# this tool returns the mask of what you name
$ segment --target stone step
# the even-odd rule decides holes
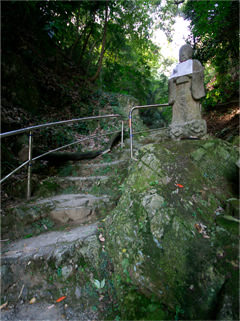
[[[105,195],[97,197],[93,195],[87,194],[65,194],[59,195],[51,198],[39,201],[38,204],[44,204],[53,203],[55,206],[53,210],[51,210],[49,214],[52,219],[58,223],[63,224],[69,223],[73,223],[77,224],[86,223],[97,218],[97,212],[100,207],[107,207],[110,202],[109,197]]]
[[[75,163],[69,165],[69,171],[68,169],[65,176],[63,171],[60,176],[53,176],[43,179],[37,186],[33,192],[33,196],[38,197],[47,197],[59,194],[70,193],[87,193],[85,192],[93,193],[91,189],[95,186],[99,187],[101,185],[110,186],[112,182],[118,180],[123,170],[128,168],[129,160],[119,160],[108,163],[85,163],[83,164],[79,162]]]
[[[75,225],[84,224],[96,221],[99,218],[106,215],[113,206],[111,199],[106,195],[96,196],[89,194],[63,194],[51,197],[17,205],[8,210],[6,214],[2,216],[2,234],[4,238],[15,239],[20,237],[44,232],[50,228],[58,228],[64,225]]]
[[[99,268],[99,253],[101,246],[97,236],[98,224],[95,223],[90,225],[80,226],[67,231],[49,232],[29,239],[25,239],[10,243],[2,248],[1,271],[1,298],[3,302],[8,302],[9,307],[13,307],[20,304],[29,304],[30,299],[35,298],[37,304],[40,302],[49,302],[48,306],[52,305],[60,297],[65,296],[67,305],[71,305],[77,307],[81,307],[81,312],[98,303],[98,293],[93,281],[93,275]],[[94,294],[89,296],[89,291]],[[12,316],[15,314],[12,309]],[[17,311],[20,317],[19,311]]]
[[[92,168],[101,168],[111,166],[116,166],[121,165],[128,161],[127,159],[123,160],[118,160],[110,162],[98,163],[89,164],[85,164],[83,167],[87,169]]]
[[[98,319],[95,306],[102,305],[99,289],[93,284],[96,279],[101,280],[105,279],[107,274],[103,243],[98,240],[98,222],[100,218],[105,217],[114,206],[121,193],[120,185],[126,174],[130,151],[119,150],[109,157],[104,155],[95,160],[71,163],[74,175],[70,171],[66,176],[54,177],[46,181],[46,196],[35,201],[26,202],[11,208],[2,220],[4,232],[4,238],[14,238],[25,237],[16,241],[11,241],[3,246],[1,264],[2,287],[1,296],[2,302],[8,302],[9,313],[4,313],[3,320],[18,320],[35,313],[29,310],[29,301],[33,298],[37,299],[35,305],[39,305],[39,313],[46,318],[54,319],[54,315],[60,315],[55,300],[65,295],[67,301],[63,301],[61,313],[63,320],[70,320],[74,317],[80,320]],[[33,225],[40,223],[48,230],[47,219],[54,223],[58,231],[41,231],[39,236],[31,236],[37,233],[31,231]],[[66,192],[74,185],[79,193]],[[52,309],[54,313],[50,316],[46,310],[55,303]],[[52,190],[53,196],[47,198],[49,186]],[[56,193],[62,193],[63,188],[66,194],[54,195]],[[106,295],[106,304],[113,304],[109,301]],[[30,232],[26,236],[26,230],[31,227]],[[63,168],[63,172],[67,173],[68,169]],[[96,193],[89,191],[94,188]],[[88,193],[82,193],[85,189]],[[44,182],[39,184],[44,186]]]
[[[60,252],[60,248],[70,248],[73,242],[77,242],[83,241],[88,238],[97,233],[97,223],[93,223],[95,224],[86,225],[73,228],[68,231],[55,231],[44,233],[40,235],[28,239],[24,239],[13,242],[2,247],[2,264],[11,263],[17,259],[22,262],[33,259],[33,260],[38,258],[43,257],[49,260],[51,256],[52,257],[57,257]]]
[[[97,195],[101,195],[110,192],[111,196],[113,190],[116,189],[116,185],[121,185],[117,183],[124,177],[126,173],[123,174],[124,170],[127,171],[129,160],[118,160],[108,163],[84,163],[86,164],[78,163],[70,164],[70,170],[67,171],[67,175],[56,176],[52,176],[42,180],[34,191],[33,196],[38,197],[46,197],[60,194],[71,193],[86,193],[95,194],[97,188]]]
[[[109,162],[105,162],[101,163],[102,162],[93,163],[89,163],[89,162],[84,164],[78,163],[72,165],[73,167],[73,171],[74,173],[79,175],[80,176],[92,176],[97,175],[101,176],[101,175],[105,176],[106,175],[108,176],[113,174],[113,169],[116,168],[121,168],[125,165],[127,166],[129,160],[127,159],[122,159],[118,160]]]
[[[56,183],[60,184],[63,189],[65,189],[71,186],[75,186],[76,187],[76,191],[80,192],[83,191],[85,192],[89,190],[95,185],[99,185],[102,183],[106,182],[109,178],[108,176],[87,176],[83,177],[77,176],[68,176],[64,177],[55,177],[56,181]]]

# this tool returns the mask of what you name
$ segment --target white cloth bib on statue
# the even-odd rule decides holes
[[[177,64],[172,73],[169,79],[178,77],[190,74],[194,73],[193,72],[193,60],[191,59],[188,60],[181,63]]]

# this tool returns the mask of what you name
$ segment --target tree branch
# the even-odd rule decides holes
[[[185,0],[177,0],[179,1],[175,0],[174,3],[175,4],[178,6],[180,4],[185,2]]]

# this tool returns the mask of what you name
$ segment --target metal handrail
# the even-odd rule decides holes
[[[134,110],[137,109],[145,108],[158,107],[166,107],[171,106],[167,103],[165,103],[163,104],[146,105],[139,106],[135,106],[132,108],[131,109],[129,113],[129,124],[130,140],[130,151],[131,159],[134,159],[133,154],[133,138],[132,121],[132,115]]]
[[[98,119],[107,118],[114,118],[121,117],[121,115],[117,114],[108,114],[110,115],[93,116],[81,118],[74,119],[61,121],[57,122],[53,122],[39,125],[29,127],[12,131],[7,132],[5,133],[1,133],[0,136],[2,138],[11,136],[17,134],[19,134],[33,130],[40,129],[46,127],[51,127],[57,125],[65,124],[69,124],[74,122],[88,120]]]
[[[49,151],[45,153],[35,157],[31,160],[34,161],[47,155],[53,152],[55,152],[68,147],[72,146],[72,145],[80,143],[80,142],[88,140],[94,138],[98,137],[102,137],[116,133],[119,133],[119,131],[116,131],[112,132],[106,133],[102,135],[91,135],[86,138],[81,139],[76,141],[63,146],[57,148]]]
[[[36,130],[57,125],[69,124],[80,121],[89,120],[96,120],[106,118],[118,118],[122,116],[118,114],[108,114],[110,115],[93,116],[74,119],[48,123],[29,127],[16,130],[7,132],[0,134],[0,137],[3,138],[24,133],[29,131],[29,143],[28,160],[23,163],[3,178],[0,181],[2,183],[11,176],[24,166],[28,164],[27,192],[27,199],[29,199],[31,194],[31,170],[32,162],[47,155],[51,153],[65,148],[70,146],[92,138],[106,136],[117,132],[112,132],[106,133],[103,135],[91,135],[86,138],[82,139],[49,151],[34,158],[32,158],[32,148],[33,144],[32,139],[32,134],[33,130]],[[121,147],[123,145],[124,124],[122,120],[121,133]]]

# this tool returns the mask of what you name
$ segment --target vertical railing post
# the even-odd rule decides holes
[[[124,121],[122,120],[121,135],[121,147],[122,149],[124,145],[123,140],[124,142]]]
[[[129,114],[129,122],[130,138],[130,144],[131,158],[133,158],[133,139],[132,124],[132,109]]]
[[[28,169],[27,186],[27,200],[29,200],[31,195],[31,173],[32,167],[31,169],[32,163],[32,131],[30,131],[29,134],[29,151],[28,155],[29,153],[28,159],[29,161],[28,165]]]

